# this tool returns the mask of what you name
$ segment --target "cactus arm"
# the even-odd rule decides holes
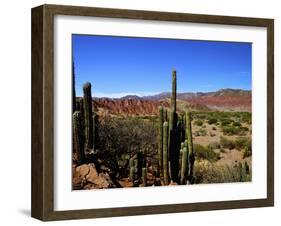
[[[159,128],[158,135],[158,162],[159,172],[162,172],[163,166],[163,130],[164,116],[164,112],[163,107],[160,107],[159,110],[159,126],[158,130]]]
[[[75,111],[73,114],[73,144],[74,152],[76,153],[76,157],[78,165],[80,165],[84,162],[85,158],[84,151],[84,146],[82,134],[81,115],[79,111]]]
[[[91,84],[87,82],[83,86],[83,94],[84,92],[83,101],[84,112],[85,138],[85,147],[87,151],[88,151],[92,150],[93,146],[93,122],[92,103],[91,88]]]
[[[182,150],[182,158],[181,169],[181,173],[180,184],[185,184],[186,182],[188,170],[188,151],[186,147],[185,146]]]
[[[189,181],[191,182],[193,178],[193,168],[195,159],[194,156],[193,144],[192,135],[191,118],[191,114],[190,112],[186,112],[186,136],[188,144],[188,148],[189,154],[188,158],[189,164],[189,174],[188,172]]]
[[[177,71],[173,70],[172,75],[172,88],[171,103],[171,107],[174,112],[176,112],[176,98],[177,86],[176,81],[177,83],[177,79],[176,76],[177,78],[176,72]]]
[[[168,135],[169,131],[168,122],[164,122],[163,127],[163,173],[164,185],[168,185],[169,183],[169,171],[168,166],[169,168],[168,155]]]

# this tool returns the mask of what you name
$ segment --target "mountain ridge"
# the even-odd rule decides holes
[[[197,111],[251,111],[251,105],[252,101],[251,96],[251,90],[233,89],[221,89],[213,92],[205,92],[207,93],[200,92],[194,93],[188,92],[182,93],[178,93],[177,98],[178,111],[184,111],[188,110]],[[170,105],[170,92],[165,92],[150,96],[145,96],[141,97],[136,95],[130,95],[124,96],[120,98],[115,98],[99,97],[93,98],[94,102],[94,107],[104,114],[123,115],[156,115],[158,112],[158,107],[161,106],[168,108]]]

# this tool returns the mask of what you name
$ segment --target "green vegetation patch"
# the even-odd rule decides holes
[[[194,144],[194,150],[196,159],[204,159],[209,161],[212,162],[219,160],[220,156],[220,154],[215,152],[211,146],[210,145],[206,146],[205,146],[198,144]]]
[[[251,180],[251,170],[247,162],[242,163],[240,162],[232,166],[230,165],[221,166],[207,161],[200,161],[202,162],[198,162],[194,165],[195,169],[194,168],[195,175],[194,184],[221,183],[242,182],[252,181]]]
[[[204,120],[198,120],[194,121],[194,124],[198,126],[202,126],[204,122],[202,121]]]

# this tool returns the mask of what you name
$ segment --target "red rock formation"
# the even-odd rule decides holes
[[[103,98],[99,98],[94,101],[94,105],[99,109],[99,111],[109,114],[133,115],[157,115],[158,113],[158,107],[161,106],[165,107],[169,107],[169,106],[168,102],[156,101],[151,100],[131,99],[115,99]]]
[[[177,100],[181,102],[181,106],[179,110],[186,110],[187,108],[191,109],[195,111],[210,111],[214,110],[231,111],[251,111],[252,100],[251,99],[251,91],[238,90],[228,89],[223,89],[215,92],[203,93],[179,93]],[[169,108],[170,102],[169,93],[158,94],[158,95],[143,97],[133,96],[129,96],[117,99],[107,98],[95,98],[93,104],[96,109],[98,109],[100,115],[104,114],[119,115],[158,115],[158,107],[161,106]]]

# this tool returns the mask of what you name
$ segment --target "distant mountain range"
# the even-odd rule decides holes
[[[250,90],[232,89],[221,89],[214,92],[199,92],[193,93],[189,92],[177,94],[177,105],[178,111],[184,111],[188,109],[195,111],[212,111],[216,110],[223,111],[251,111],[251,94],[252,94]],[[170,103],[171,92],[164,92],[155,95],[147,96],[142,97],[134,95],[129,95],[119,98],[94,98],[94,102],[99,111],[103,113],[116,114],[128,115],[132,114],[137,115],[153,115],[158,113],[158,107],[160,106],[169,107]]]

